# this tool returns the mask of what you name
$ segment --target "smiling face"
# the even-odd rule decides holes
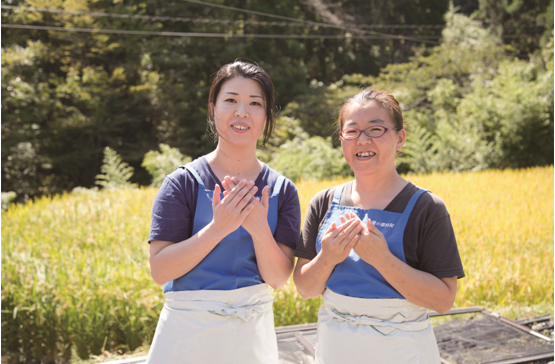
[[[214,108],[214,118],[216,127],[220,140],[233,145],[244,146],[253,144],[256,145],[257,140],[263,134],[266,115],[266,111],[264,95],[263,91],[259,83],[251,79],[247,79],[242,77],[234,77],[224,82],[217,96]]]
[[[353,170],[355,175],[361,175],[377,173],[387,173],[395,170],[395,160],[396,152],[401,150],[406,138],[405,129],[399,130],[388,130],[385,134],[378,138],[370,138],[365,133],[361,133],[360,137],[355,140],[347,140],[341,139],[342,150],[346,160]],[[394,128],[395,126],[391,118],[389,110],[383,107],[376,101],[372,100],[361,104],[357,102],[352,102],[345,110],[343,117],[343,121],[342,130],[352,128],[363,130],[375,125],[383,126],[389,128]]]

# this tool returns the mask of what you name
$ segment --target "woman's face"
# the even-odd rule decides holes
[[[238,76],[225,81],[222,85],[216,100],[214,110],[214,118],[217,131],[221,139],[229,143],[236,145],[248,145],[256,142],[263,133],[266,115],[266,110],[263,90],[258,82]]]
[[[395,169],[395,160],[396,152],[401,150],[406,138],[406,131],[403,129],[399,131],[395,130],[388,130],[383,136],[376,138],[370,138],[365,133],[361,133],[360,138],[353,140],[347,140],[341,139],[342,150],[346,160],[353,170],[355,174],[361,175],[385,172],[389,169]],[[395,127],[388,110],[384,108],[377,102],[373,100],[364,104],[353,103],[345,110],[342,129],[355,128],[353,129],[363,130],[375,125],[379,125],[389,128]]]

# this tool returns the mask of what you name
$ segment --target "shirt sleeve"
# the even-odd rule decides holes
[[[428,272],[439,278],[450,278],[452,277],[463,278],[465,275],[452,226],[450,216],[447,216],[438,220],[431,222],[426,228],[424,233],[425,235],[420,245],[419,269],[423,271]]]
[[[288,179],[286,179],[283,185],[278,202],[278,219],[276,229],[274,235],[276,242],[283,244],[293,249],[296,248],[300,233],[301,214],[300,209],[300,204],[297,190],[294,184]]]
[[[418,242],[413,263],[409,263],[409,257],[407,257],[407,263],[422,271],[427,272],[439,278],[447,278],[454,277],[461,278],[465,275],[449,213],[443,202],[439,197],[432,195],[425,207],[415,218],[415,224],[410,225],[419,227],[416,233]],[[412,234],[411,230],[404,232]]]
[[[181,175],[181,179],[186,182],[180,185],[173,174],[166,177],[155,198],[152,209],[151,220],[151,227],[148,242],[155,240],[174,242],[179,242],[189,238],[192,233],[194,218],[194,207],[191,208],[192,202],[187,197],[187,187],[191,190],[193,189],[192,182],[185,176]],[[189,184],[189,186],[184,185]]]
[[[310,202],[306,214],[300,238],[295,252],[295,256],[306,259],[311,260],[315,258],[317,254],[316,247],[316,242],[321,225],[329,207],[328,200],[329,194],[333,195],[334,189],[322,191],[315,195],[315,196]]]

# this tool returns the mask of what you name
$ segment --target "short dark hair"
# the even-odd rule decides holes
[[[401,107],[399,103],[392,94],[386,91],[376,90],[369,88],[358,93],[346,101],[341,108],[339,113],[338,120],[336,124],[337,132],[341,131],[343,126],[344,120],[343,120],[346,109],[353,103],[364,104],[373,100],[377,102],[385,109],[389,111],[393,123],[398,130],[403,129],[406,124],[402,112]]]
[[[235,77],[242,77],[247,79],[251,79],[259,83],[263,91],[266,105],[266,119],[265,123],[263,145],[265,145],[274,131],[276,122],[275,118],[276,110],[274,99],[275,95],[274,87],[270,77],[262,68],[254,64],[241,61],[237,61],[227,64],[221,67],[212,83],[209,94],[208,106],[207,129],[208,133],[217,139],[218,134],[216,128],[214,117],[214,109],[218,95],[220,91],[222,84],[226,81]]]

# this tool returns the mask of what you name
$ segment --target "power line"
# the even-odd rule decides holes
[[[20,9],[28,11],[46,12],[67,14],[103,16],[125,18],[131,18],[151,20],[159,20],[182,21],[187,22],[196,20],[202,22],[212,22],[214,19],[183,18],[179,17],[157,16],[138,15],[111,13],[76,11],[72,11],[56,9],[33,8],[5,5],[1,5],[1,8],[6,9]],[[215,20],[221,22],[234,22],[238,23],[251,22],[254,24],[258,24],[265,23],[262,25],[273,24],[281,25],[314,26],[344,29],[341,27],[336,25],[325,23],[309,21],[260,12],[221,5],[191,0],[182,0],[194,3],[228,9],[252,14],[284,19],[293,21],[291,22],[272,22],[250,21]]]
[[[238,8],[197,0],[181,0],[188,2],[203,5],[221,8],[236,11],[259,15],[263,16],[267,16],[276,18],[285,19],[298,22],[303,22],[311,25],[320,26],[324,26],[348,31],[352,32],[355,31],[362,32],[368,34],[368,33],[383,36],[377,39],[394,39],[417,40],[411,37],[400,36],[382,33],[380,33],[373,31],[367,31],[361,30],[356,28],[356,26],[350,27],[341,26],[325,23],[309,21],[266,13],[245,9]],[[428,43],[436,43],[429,41],[419,40],[417,41]],[[375,39],[373,38],[366,38],[369,39]]]
[[[165,16],[156,16],[98,12],[74,11],[55,9],[36,8],[5,5],[1,5],[1,9],[20,10],[42,12],[77,15],[86,15],[123,18],[180,22],[214,23],[229,24],[240,24],[259,25],[305,27],[314,26],[346,29],[335,25],[316,22],[309,24],[306,21],[298,19],[294,22],[265,21],[239,20],[199,18],[192,18]],[[378,28],[395,29],[441,29],[445,28],[445,24],[356,24],[357,28],[374,29]],[[540,28],[546,27],[542,25],[520,25],[518,26],[507,26],[507,29]],[[231,8],[234,10],[243,10],[245,9]],[[273,14],[261,13],[269,16]],[[216,6],[219,4],[210,4]]]
[[[510,39],[513,38],[522,38],[537,37],[537,35],[527,34],[511,34],[507,35],[502,35],[497,37]],[[444,38],[443,36],[435,35],[424,35],[420,36],[415,36],[424,39],[439,39],[437,40]],[[456,39],[462,39],[467,37],[452,37]],[[497,36],[489,35],[491,36],[484,37],[487,38],[493,38]]]
[[[183,1],[203,5],[220,8],[252,14],[287,20],[297,22],[301,22],[313,25],[323,26],[324,25],[334,27],[338,27],[331,24],[310,21],[294,18],[272,14],[234,7],[217,4],[202,1],[198,0],[181,0]]]
[[[238,20],[219,19],[193,18],[162,16],[137,15],[129,14],[109,13],[97,12],[73,11],[54,9],[33,8],[12,6],[6,5],[1,5],[1,9],[21,9],[26,11],[30,11],[78,15],[88,15],[104,17],[127,18],[133,19],[152,20],[180,22],[218,23],[225,24],[241,24],[264,25],[289,26],[295,26],[299,27],[308,26],[307,24],[295,22],[274,22],[260,21]]]
[[[287,26],[306,27],[310,26],[329,27],[337,28],[337,26],[323,23],[312,24],[308,24],[303,21],[299,22],[260,21],[246,20],[213,19],[201,18],[192,18],[165,16],[159,16],[139,15],[115,13],[94,12],[82,11],[71,11],[67,10],[23,7],[7,5],[1,5],[2,9],[55,13],[61,14],[82,15],[88,15],[104,17],[127,18],[133,19],[152,20],[179,22],[219,23],[226,24],[245,24],[260,25],[283,26]],[[402,29],[406,28],[411,29],[441,29],[446,25],[436,24],[358,24],[357,27],[366,28],[389,28]]]
[[[201,37],[224,38],[246,38],[289,39],[346,39],[350,38],[359,39],[390,39],[384,38],[378,35],[305,35],[291,34],[244,34],[222,33],[179,32],[168,32],[146,31],[128,30],[81,28],[71,28],[44,26],[13,24],[1,24],[2,28],[60,31],[71,32],[100,33],[138,35],[170,36],[181,37]],[[502,38],[524,38],[532,35],[506,35]],[[424,39],[441,39],[441,36],[415,36]]]
[[[18,7],[6,5],[2,5],[1,7],[7,9],[21,9],[28,11],[49,12],[76,15],[83,15],[102,16],[124,18],[132,18],[150,20],[190,21],[195,21],[205,23],[225,23],[229,22],[234,23],[247,23],[260,24],[264,22],[252,21],[228,21],[228,20],[188,18],[139,15],[124,14],[80,11],[71,11],[56,9],[45,9]],[[358,36],[352,38],[363,39],[399,39],[417,41],[426,43],[437,44],[436,42],[412,36],[408,37],[403,35],[396,35],[380,33],[372,31],[360,31],[364,34],[372,34],[377,37],[364,37]],[[351,29],[323,23],[307,22],[314,26],[320,26],[338,29],[351,32],[360,30],[355,28]],[[230,8],[226,6],[201,2],[202,1],[184,0],[201,4],[208,4],[220,7]],[[308,26],[306,21],[294,19],[302,23],[292,23],[298,26]],[[233,10],[243,10],[245,9],[232,8]],[[261,13],[267,15],[271,15],[273,14]],[[253,12],[249,10],[246,12]],[[295,18],[287,18],[291,19]]]
[[[81,28],[71,28],[44,26],[12,24],[1,24],[2,28],[28,29],[35,30],[47,30],[73,32],[100,33],[139,35],[171,36],[184,37],[202,37],[225,38],[267,38],[290,39],[346,39],[350,38],[361,39],[385,39],[377,35],[313,35],[283,34],[243,34],[221,33],[178,32],[163,32],[147,31],[125,30],[103,29]]]

